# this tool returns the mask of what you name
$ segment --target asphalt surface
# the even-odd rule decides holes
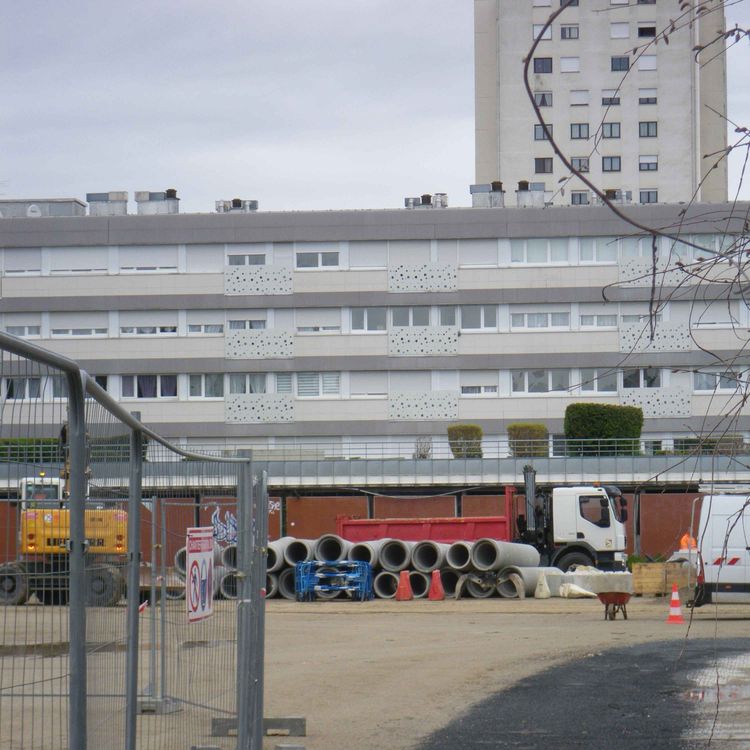
[[[588,654],[585,658],[542,672],[486,699],[419,745],[417,750],[485,750],[489,748],[509,748],[521,750],[582,748],[616,750],[655,748],[662,750],[682,750],[686,748],[750,748],[750,698],[746,697],[750,675],[750,639],[691,639],[684,641],[664,641]]]

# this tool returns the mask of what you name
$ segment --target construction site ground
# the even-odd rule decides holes
[[[266,651],[266,716],[306,716],[308,736],[298,741],[310,750],[369,750],[414,748],[431,733],[449,724],[482,700],[534,674],[573,660],[595,659],[611,648],[683,639],[747,638],[750,631],[750,605],[705,606],[692,612],[682,607],[686,625],[667,624],[670,597],[632,598],[628,606],[629,620],[604,621],[602,604],[597,600],[509,600],[505,599],[428,601],[318,602],[301,604],[287,601],[270,601],[267,608]],[[282,740],[267,737],[266,748],[272,748]]]

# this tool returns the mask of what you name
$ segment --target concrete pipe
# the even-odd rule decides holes
[[[450,545],[446,553],[446,562],[449,567],[455,570],[464,572],[471,568],[471,554],[473,546],[473,542],[465,541],[457,541]]]
[[[415,599],[424,598],[428,595],[430,587],[431,580],[430,576],[425,573],[418,571],[409,571],[409,579],[413,595]]]
[[[296,600],[295,581],[295,569],[291,567],[281,571],[278,576],[278,592],[281,597],[290,600]]]
[[[309,561],[313,559],[314,545],[314,540],[302,539],[293,539],[285,548],[283,554],[283,558],[287,565],[294,567],[297,563]]]
[[[274,572],[267,572],[266,579],[266,592],[265,596],[267,599],[276,597],[278,595],[279,585],[278,580],[279,576]]]
[[[523,567],[512,565],[502,569],[498,577],[497,591],[502,598],[518,598],[533,597],[540,575],[549,571],[559,573],[558,568],[535,567]]]
[[[379,554],[380,550],[385,543],[391,541],[390,539],[381,539],[363,542],[354,543],[349,552],[349,560],[356,561],[367,562],[374,568],[379,567]]]
[[[475,542],[471,552],[471,562],[478,571],[496,571],[511,565],[526,567],[535,567],[539,565],[540,557],[539,553],[532,545],[504,542],[489,538],[483,538]]]
[[[440,568],[445,564],[445,558],[450,545],[429,540],[425,540],[416,543],[412,550],[412,564],[415,569],[420,572],[427,573]]]
[[[395,598],[399,583],[399,574],[389,571],[382,571],[373,579],[373,590],[376,597],[383,599],[391,599]]]
[[[237,544],[231,544],[222,550],[222,560],[221,558],[222,565],[228,569],[237,569]]]
[[[228,600],[235,600],[238,596],[238,582],[237,573],[234,569],[226,572],[224,576],[220,579],[219,586],[223,597]]]
[[[351,543],[334,534],[324,534],[315,541],[314,546],[314,558],[321,562],[338,562],[346,559],[351,547]]]
[[[440,570],[441,580],[446,597],[453,597],[455,594],[457,583],[460,576],[459,572],[451,568],[444,568]]]
[[[187,561],[187,551],[186,547],[182,547],[177,550],[174,556],[174,565],[177,572],[184,577],[185,576]]]
[[[268,572],[278,572],[284,567],[285,561],[284,552],[294,540],[294,537],[286,536],[270,542],[268,546],[266,565]]]
[[[229,571],[229,569],[223,566],[217,566],[215,565],[213,569],[213,579],[212,584],[213,592],[213,598],[218,599],[222,599],[223,597],[220,586],[221,580]]]
[[[343,593],[339,590],[324,591],[316,589],[315,594],[317,599],[322,600],[332,600],[337,598]],[[329,584],[338,584],[342,582],[341,577],[332,578],[327,575],[325,577],[321,577],[317,579],[318,584],[322,585]],[[320,566],[315,573],[322,574],[327,574],[336,573],[339,571],[334,567],[324,566]]]
[[[465,589],[469,596],[478,599],[482,599],[491,597],[496,593],[496,589],[494,583],[490,584],[489,582],[485,585],[476,581],[466,580]]]
[[[182,582],[176,581],[168,581],[165,587],[165,598],[169,600],[180,600],[185,598],[185,584],[183,580]]]
[[[409,567],[411,560],[411,552],[415,542],[408,542],[396,539],[391,539],[382,545],[379,554],[379,561],[381,566],[385,571],[398,572]]]

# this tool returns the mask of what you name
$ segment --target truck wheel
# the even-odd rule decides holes
[[[28,580],[25,568],[21,564],[13,563],[0,564],[0,604],[13,606],[25,604],[29,596]]]
[[[98,566],[90,568],[86,572],[86,606],[103,607],[115,606],[121,597],[121,587],[116,574],[112,569],[106,566]]]
[[[580,565],[589,566],[593,563],[592,559],[582,552],[571,552],[561,556],[555,565],[564,572],[568,571],[572,568]]]

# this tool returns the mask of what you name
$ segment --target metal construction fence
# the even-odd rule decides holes
[[[1,465],[7,497],[0,499],[0,747],[12,750],[112,749],[179,750],[196,746],[261,750],[262,736],[265,555],[268,501],[265,474],[254,471],[249,455],[229,457],[183,451],[154,433],[114,402],[76,363],[4,334],[0,334],[0,450],[8,453]]]

